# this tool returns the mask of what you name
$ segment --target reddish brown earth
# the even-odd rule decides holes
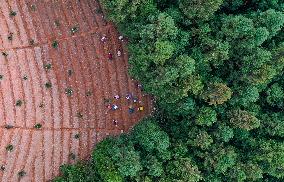
[[[112,24],[105,21],[101,13],[99,3],[93,0],[0,0],[0,66],[0,135],[1,139],[0,148],[0,181],[6,182],[25,181],[29,182],[33,181],[38,182],[50,180],[59,174],[59,166],[65,163],[72,163],[80,159],[84,159],[89,157],[92,149],[97,142],[108,135],[115,135],[128,130],[141,118],[150,112],[151,98],[143,95],[137,86],[137,82],[133,81],[127,73],[127,55],[124,42],[118,39],[119,35]],[[120,107],[117,111],[108,110],[105,99],[109,99]],[[131,93],[139,99],[138,103],[125,99],[126,93]],[[128,108],[131,104],[137,110],[132,114],[128,114]],[[108,60],[108,52],[113,53],[113,60]],[[65,94],[67,88],[72,89],[72,95]],[[138,106],[144,106],[144,111],[137,111]],[[119,58],[116,53],[119,49],[123,53]],[[117,93],[121,98],[117,100],[113,98]],[[35,128],[36,123],[43,126],[39,129]],[[18,176],[20,171],[26,174],[22,177]],[[101,41],[102,36],[106,36],[106,42]],[[75,154],[75,160],[70,158],[70,154]],[[118,126],[114,125],[113,120],[118,120]],[[14,146],[9,152],[8,144]],[[48,64],[52,65],[50,69],[45,68]],[[56,39],[58,46],[52,44]],[[7,125],[14,126],[7,130]],[[19,99],[23,102],[16,104]]]

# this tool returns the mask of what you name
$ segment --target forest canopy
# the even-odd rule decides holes
[[[145,91],[155,97],[158,110],[153,117],[147,118],[140,123],[128,134],[124,134],[117,138],[108,138],[96,146],[91,160],[86,164],[79,164],[75,166],[63,166],[62,170],[64,175],[56,180],[61,181],[81,181],[94,181],[117,182],[131,181],[144,182],[190,182],[205,181],[211,182],[234,181],[268,181],[279,182],[284,180],[284,4],[283,0],[127,0],[100,0],[107,14],[107,18],[115,23],[123,35],[128,38],[130,72],[131,76],[141,82]]]

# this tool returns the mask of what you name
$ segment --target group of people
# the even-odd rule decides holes
[[[107,41],[107,39],[106,35],[103,35],[101,38],[101,42],[103,42],[103,43]],[[108,54],[108,59],[111,60],[113,59],[113,55],[110,51]],[[119,57],[123,54],[122,53],[119,49],[116,54],[117,54],[118,58]],[[123,41],[123,36],[121,35],[117,38],[121,41]]]
[[[119,106],[115,103],[111,103],[111,100],[113,99],[106,99],[108,102],[107,106],[108,110],[113,111],[115,111],[119,109]],[[135,113],[136,109],[138,111],[143,111],[144,109],[144,107],[139,104],[139,106],[138,107],[134,107],[131,103],[130,106],[128,108],[128,113],[131,114]],[[132,102],[133,104],[137,103],[141,103],[138,98],[133,96],[133,94],[129,93],[127,95],[126,93],[125,99]],[[101,38],[101,40],[104,44],[107,40],[107,39],[106,35],[103,35]],[[113,59],[113,55],[110,51],[108,54],[108,59],[111,60]],[[115,95],[113,98],[116,100],[119,100],[121,97],[119,95]],[[119,58],[122,54],[122,53],[119,49],[116,54]],[[124,40],[124,38],[121,34],[118,38],[119,40],[123,42]],[[113,121],[113,124],[116,126],[118,126],[118,122],[115,118]],[[136,85],[142,90],[142,85],[140,84]],[[108,113],[107,111],[106,113]]]
[[[144,110],[144,108],[140,103],[142,102],[139,99],[132,94],[130,93],[129,93],[125,95],[125,99],[129,101],[131,103],[128,108],[128,113],[131,114],[135,113],[135,111],[140,111],[140,112]],[[115,95],[113,98],[113,99],[105,99],[105,100],[107,103],[107,109],[110,111],[115,111],[121,108],[115,103],[111,101],[114,99],[117,100],[118,100],[122,98],[118,95]],[[116,127],[118,125],[118,121],[114,119],[113,122],[113,123]],[[135,107],[132,105],[137,103],[138,105],[139,106]]]

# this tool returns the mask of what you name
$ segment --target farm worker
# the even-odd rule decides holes
[[[113,123],[116,127],[118,125],[118,121],[117,120],[113,120]]]
[[[133,98],[133,102],[136,103],[138,100],[138,98]]]
[[[117,51],[117,56],[120,57],[121,55],[121,51]]]
[[[129,94],[128,95],[127,93],[126,98],[128,101],[131,97],[131,95]]]
[[[138,111],[143,111],[144,109],[143,105],[142,107],[141,105],[138,109]]]
[[[112,105],[112,110],[117,110],[118,108],[119,107],[115,104]]]
[[[128,111],[130,114],[134,113],[135,110],[134,109],[132,106],[130,106]]]
[[[120,97],[119,95],[115,95],[114,98],[118,100]]]
[[[118,39],[122,41],[123,40],[123,36],[121,34],[118,38],[120,38]]]
[[[110,104],[108,104],[107,107],[109,109],[111,109],[112,108]]]
[[[102,36],[101,41],[104,42],[106,41],[106,36]]]
[[[140,88],[141,91],[143,91],[143,87],[142,84],[138,84],[137,87]]]
[[[113,55],[110,53],[108,53],[108,59],[111,60],[113,59]]]

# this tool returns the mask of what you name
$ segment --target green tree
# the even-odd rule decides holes
[[[221,145],[219,146],[215,146],[208,155],[204,156],[205,160],[204,165],[208,171],[214,171],[214,173],[219,174],[226,174],[227,170],[233,167],[236,163],[236,162],[238,155],[236,152],[235,148],[230,146],[228,147],[226,147]]]
[[[210,126],[217,121],[217,115],[216,111],[209,107],[205,107],[201,108],[198,115],[197,114],[196,123],[197,125],[206,126]]]
[[[267,28],[269,32],[270,36],[271,37],[275,36],[281,29],[283,27],[284,23],[284,13],[280,11],[275,11],[274,9],[270,9],[268,10],[263,12],[257,13],[257,15],[255,17],[256,24],[259,26]]]
[[[223,0],[207,0],[209,1],[203,0],[194,0],[190,1],[184,0],[180,0],[179,2],[179,6],[185,15],[190,19],[197,19],[202,21],[207,20],[212,17],[215,12],[219,9],[223,2]]]
[[[206,133],[208,132],[197,128],[191,128],[191,130],[189,132],[189,138],[187,142],[189,146],[199,148],[203,150],[209,149],[209,148],[213,142],[213,140],[210,134]]]
[[[140,81],[145,92],[154,96],[156,112],[150,117],[142,121],[129,132],[118,137],[109,138],[98,144],[94,150],[91,162],[85,165],[78,164],[62,167],[63,176],[57,179],[61,181],[102,181],[173,182],[196,181],[221,182],[228,181],[250,181],[279,182],[284,180],[284,146],[283,142],[284,130],[283,100],[284,36],[284,3],[280,0],[123,0],[102,0],[101,4],[107,13],[107,17],[114,22],[123,36],[127,38],[127,46],[129,54],[129,71],[132,77]],[[97,8],[95,13],[100,13],[101,9]]]
[[[180,158],[177,160],[171,161],[167,164],[166,169],[166,170],[168,174],[168,180],[178,182],[182,182],[180,181],[187,182],[197,182],[203,179],[201,173],[198,168],[193,162],[190,158]]]
[[[233,129],[226,125],[227,124],[221,123],[223,124],[218,124],[218,128],[213,132],[213,135],[217,138],[215,139],[223,142],[229,142],[231,138],[232,139],[234,137],[234,133]]]
[[[148,152],[152,152],[154,151],[159,152],[162,154],[166,151],[168,150],[170,144],[169,137],[165,132],[161,130],[159,126],[152,120],[150,119],[146,119],[137,125],[134,129],[132,135],[133,142],[141,146],[144,150]]]
[[[173,43],[172,43],[168,41],[162,41],[158,40],[155,44],[155,48],[154,59],[153,58],[154,63],[160,65],[164,65],[166,61],[170,59],[173,55],[175,49]]]
[[[210,84],[207,89],[203,95],[204,100],[210,104],[208,105],[215,105],[222,104],[231,98],[232,94],[232,92],[230,88],[226,85],[222,83],[212,83],[214,84]]]
[[[109,155],[114,162],[120,174],[125,177],[133,177],[137,176],[142,169],[142,166],[140,161],[140,157],[139,153],[135,150],[133,145],[129,142],[125,142],[129,140],[127,136],[124,142],[123,137],[119,137],[121,138],[116,139],[112,145],[108,150]]]
[[[231,111],[229,115],[230,119],[229,120],[230,125],[235,128],[240,128],[248,131],[259,127],[260,126],[260,122],[252,113],[242,110],[233,110],[235,111]]]
[[[103,181],[108,182],[112,182],[114,181],[121,182],[123,181],[123,177],[119,173],[117,170],[117,169],[113,160],[111,160],[111,156],[108,154],[108,150],[109,150],[113,143],[113,140],[111,139],[107,139],[102,142],[98,144],[97,143],[96,150],[93,151],[92,158],[93,160],[99,175],[102,179]]]
[[[156,157],[152,156],[150,156],[148,155],[145,160],[145,164],[144,165],[147,170],[148,170],[148,174],[149,176],[158,177],[162,176],[164,174],[163,163],[159,161]]]
[[[252,160],[258,162],[260,165],[263,171],[268,174],[279,179],[283,179],[284,175],[284,146],[283,142],[279,142],[271,140],[259,140],[257,145],[254,151],[252,156]]]
[[[272,85],[271,86],[266,92],[267,96],[266,99],[268,104],[274,107],[275,106],[280,108],[284,106],[284,92],[282,87],[277,83],[276,83]]]
[[[258,101],[259,97],[259,91],[257,87],[255,86],[247,86],[249,87],[235,88],[234,89],[237,94],[237,96],[232,99],[232,102],[235,104],[241,105],[247,107],[245,106],[249,106],[252,103],[254,103]]]
[[[262,118],[263,123],[262,126],[262,130],[266,132],[264,133],[272,136],[284,137],[284,114],[280,112],[276,113],[271,113],[263,114],[261,120]]]
[[[108,13],[108,18],[113,21],[117,23],[122,23],[129,20],[130,19],[143,19],[140,17],[147,17],[148,14],[156,12],[156,8],[153,0],[137,0],[133,1],[125,0],[102,0],[101,2],[104,7],[107,11],[111,11],[116,13]]]

